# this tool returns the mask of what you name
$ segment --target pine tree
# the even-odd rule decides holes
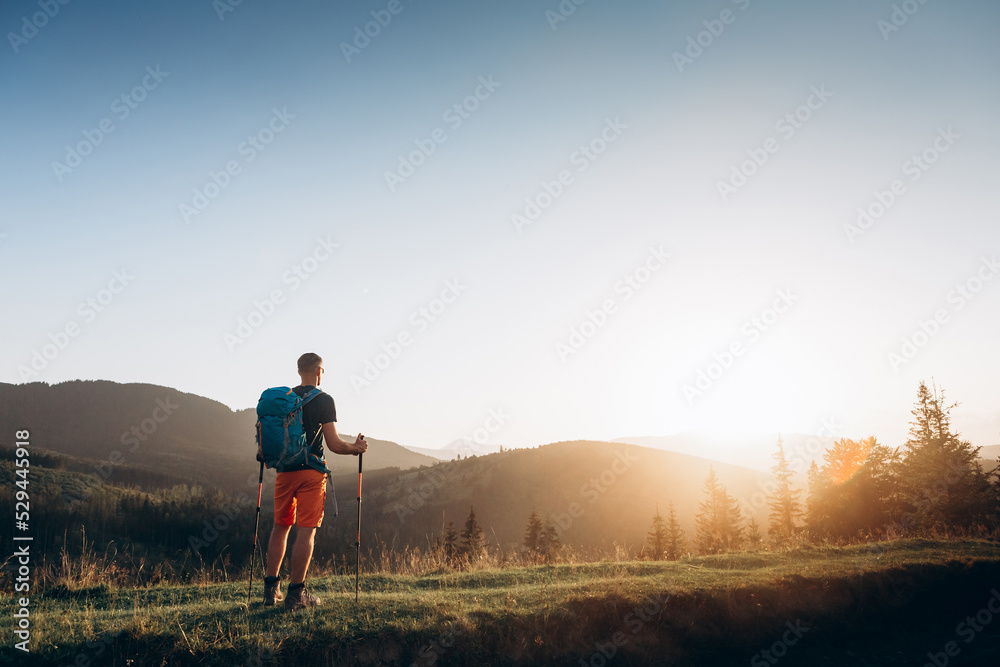
[[[737,499],[728,494],[724,486],[720,484],[714,468],[710,468],[703,488],[707,499],[699,505],[699,511],[696,516],[696,547],[703,553],[717,553],[725,550],[738,548],[742,540],[742,516]]]
[[[653,560],[662,560],[666,549],[668,538],[666,524],[657,507],[652,522],[652,527],[646,538],[646,542],[650,546]]]
[[[760,527],[755,517],[752,514],[749,518],[747,525],[747,535],[746,539],[748,549],[753,550],[758,550],[763,541],[763,536],[760,531]]]
[[[993,505],[995,509],[995,516],[1000,517],[1000,456],[998,456],[996,464],[991,472],[988,476],[992,489],[993,495]]]
[[[677,519],[675,510],[672,501],[669,506],[669,510],[667,522],[667,531],[666,558],[669,560],[678,560],[683,553],[685,541],[684,536],[684,532]]]
[[[823,454],[822,476],[826,484],[823,512],[827,520],[827,530],[831,535],[842,538],[881,536],[887,529],[894,502],[895,482],[892,464],[895,460],[895,454],[877,442],[876,437],[872,436],[858,441],[842,438]]]
[[[533,508],[529,517],[525,535],[523,542],[527,552],[532,557],[536,557],[539,551],[540,541],[543,537],[543,525],[541,519]]]
[[[877,443],[876,438],[872,436],[861,443],[869,453],[867,459],[857,478],[856,502],[860,510],[858,514],[863,519],[858,529],[880,538],[885,537],[898,517],[900,505],[900,487],[898,470],[901,458],[900,452]]]
[[[837,538],[841,539],[880,538],[893,531],[894,518],[898,512],[898,454],[877,442],[875,436],[855,441],[843,437],[824,452],[822,466],[812,463],[807,474],[809,485],[807,500],[807,527],[813,539]]]
[[[831,484],[816,462],[812,461],[807,473],[807,477],[809,486],[807,498],[807,525],[811,537],[816,541],[829,535],[829,517],[827,511],[827,498]]]
[[[470,507],[470,512],[461,535],[463,541],[461,550],[464,557],[470,561],[475,560],[481,557],[484,546],[484,534],[482,528],[478,525],[474,508]]]
[[[454,525],[454,521],[449,521],[445,530],[443,538],[443,549],[446,561],[449,565],[453,566],[457,565],[461,554],[460,546],[458,541],[459,535]]]
[[[711,467],[703,487],[706,498],[699,506],[699,511],[696,515],[696,531],[695,544],[697,549],[703,553],[715,553],[721,550],[721,540],[717,533],[717,527],[720,521],[721,511],[717,503],[720,486],[713,467]]]
[[[742,523],[743,519],[738,500],[727,492],[726,488],[722,486],[722,491],[721,502],[724,509],[722,523],[720,526],[720,532],[723,537],[723,542],[727,550],[737,549],[741,547],[744,539]]]
[[[904,525],[910,524],[917,529],[944,528],[970,528],[984,524],[996,525],[995,497],[986,474],[978,463],[979,448],[964,440],[951,430],[950,412],[957,404],[947,405],[943,391],[932,385],[933,392],[921,381],[918,390],[918,396],[914,406],[909,439],[905,444],[904,455],[899,467],[903,496],[908,512],[904,516]]]
[[[554,525],[547,523],[540,533],[539,538],[539,553],[549,562],[557,556],[562,546],[558,532]]]
[[[790,541],[797,529],[796,522],[802,515],[799,498],[801,494],[801,489],[792,489],[791,482],[793,474],[785,454],[780,436],[777,445],[777,450],[774,455],[775,463],[771,470],[773,475],[775,488],[768,501],[770,513],[768,531],[773,542],[780,543]]]

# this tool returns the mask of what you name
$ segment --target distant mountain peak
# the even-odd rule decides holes
[[[465,458],[471,456],[483,456],[501,452],[502,445],[493,443],[481,444],[467,438],[461,438],[452,441],[438,449],[406,446],[409,450],[426,456],[430,456],[442,461],[454,460],[458,456]]]

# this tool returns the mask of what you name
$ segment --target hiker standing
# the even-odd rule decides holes
[[[319,605],[322,600],[308,592],[305,586],[306,575],[313,551],[315,534],[323,519],[326,494],[326,478],[323,442],[336,454],[349,455],[362,454],[367,450],[368,442],[359,434],[354,443],[341,438],[336,429],[336,411],[333,397],[323,392],[318,392],[309,399],[302,409],[302,425],[311,447],[308,458],[309,462],[287,468],[276,473],[274,495],[275,517],[267,551],[267,568],[264,591],[264,605],[273,605],[283,599],[286,610]],[[297,364],[301,384],[291,390],[298,396],[305,397],[319,387],[324,371],[322,358],[314,353],[306,353],[299,358]],[[298,528],[291,555],[291,569],[287,598],[281,595],[279,571],[286,549],[287,538],[292,526],[297,524]]]

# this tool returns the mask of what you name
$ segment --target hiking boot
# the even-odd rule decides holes
[[[284,606],[286,610],[294,610],[309,607],[317,606],[321,604],[321,599],[309,593],[304,585],[290,588],[287,596],[284,600]]]
[[[274,606],[277,602],[281,602],[284,598],[280,590],[280,577],[275,577],[273,581],[268,581],[272,578],[268,577],[265,580],[263,604],[265,606]]]

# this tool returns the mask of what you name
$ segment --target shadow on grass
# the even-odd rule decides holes
[[[254,602],[247,611],[237,602],[235,585],[220,597],[233,603],[200,610],[194,606],[155,627],[133,627],[108,641],[101,656],[85,646],[55,648],[44,660],[34,655],[16,664],[83,664],[76,657],[83,654],[90,665],[327,665],[517,665],[540,664],[569,665],[729,665],[825,665],[923,665],[931,653],[941,653],[949,641],[957,642],[960,652],[948,665],[1000,664],[1000,615],[966,643],[955,633],[958,623],[984,609],[1000,584],[1000,562],[953,561],[943,565],[912,565],[843,577],[806,577],[792,574],[767,584],[681,592],[646,587],[641,593],[578,594],[560,603],[521,609],[515,603],[486,610],[462,601],[446,610],[427,609],[423,624],[406,623],[396,614],[413,613],[412,604],[370,597],[356,607],[350,595],[333,595],[320,609],[291,612]],[[504,578],[485,577],[492,584]]]

